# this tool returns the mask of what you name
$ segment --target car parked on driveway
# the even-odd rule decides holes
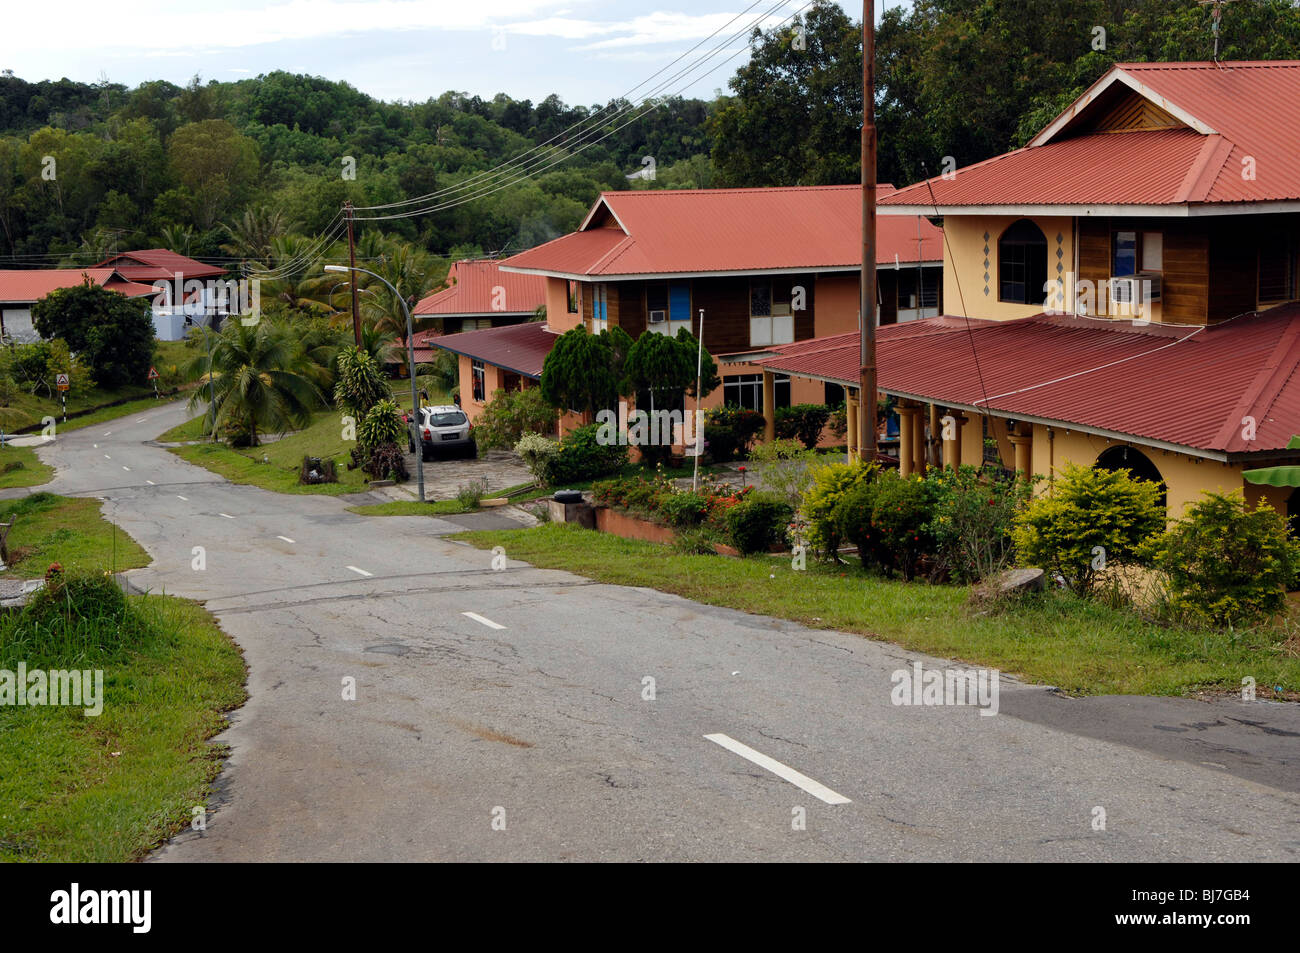
[[[419,427],[412,425],[408,415],[408,446],[411,452],[415,452],[417,438],[420,443],[423,459],[428,460],[438,453],[452,453],[472,458],[477,455],[476,443],[470,432],[470,422],[462,409],[454,405],[438,405],[430,407],[421,407],[419,414]]]

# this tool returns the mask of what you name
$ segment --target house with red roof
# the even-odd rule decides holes
[[[426,327],[414,334],[414,355],[417,363],[429,363],[435,356],[434,339],[458,340],[444,349],[460,355],[461,400],[472,418],[496,389],[515,390],[540,377],[541,366],[554,335],[547,334],[545,321],[538,321],[539,311],[546,303],[545,278],[501,271],[502,260],[481,259],[452,262],[443,288],[419,301],[412,310],[413,319]],[[477,331],[528,324],[526,328],[485,338]],[[535,361],[515,353],[521,341],[527,341],[526,351],[542,350]],[[461,353],[467,346],[476,356]]]
[[[13,270],[0,270],[0,341],[27,342],[40,338],[32,324],[31,308],[34,303],[55,290],[79,286],[87,281],[130,297],[154,296],[155,290],[150,284],[137,282],[124,275],[117,268],[97,266],[90,268],[64,268]]]
[[[241,292],[236,281],[224,279],[225,269],[219,266],[209,265],[167,249],[147,249],[117,253],[95,267],[111,267],[129,281],[149,286],[155,298],[152,308],[156,334],[160,340],[178,340],[183,338],[189,326],[225,316],[235,302],[243,301],[247,296]]]
[[[1203,490],[1236,489],[1296,516],[1300,507],[1288,489],[1243,485],[1241,470],[1295,459],[1286,445],[1300,421],[1300,61],[1117,64],[1021,149],[895,191],[879,200],[880,218],[940,215],[943,223],[943,315],[879,330],[877,363],[881,391],[895,398],[901,418],[899,464],[904,473],[942,462],[991,462],[1051,478],[1065,462],[1127,469],[1163,484],[1171,517]],[[766,372],[799,375],[857,388],[857,340],[849,335],[787,345],[760,362]]]
[[[433,343],[463,354],[461,401],[472,418],[494,391],[494,382],[539,379],[541,362],[516,360],[512,371],[496,363],[495,341],[543,359],[554,336],[582,324],[592,333],[618,326],[634,338],[644,333],[674,334],[688,328],[719,361],[723,385],[704,401],[705,407],[728,403],[761,410],[765,404],[761,369],[752,362],[780,345],[856,328],[859,305],[861,193],[853,186],[629,191],[602,193],[576,231],[501,262],[500,272],[543,281],[547,339],[540,328],[501,330],[440,338]],[[940,312],[941,232],[922,215],[883,220],[878,235],[879,319],[889,325]],[[779,377],[772,383],[773,405],[842,400],[840,388]]]

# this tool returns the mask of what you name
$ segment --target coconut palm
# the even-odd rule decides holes
[[[300,227],[298,223],[290,221],[283,207],[264,205],[246,207],[238,218],[221,226],[230,240],[221,245],[222,250],[235,257],[264,262],[271,254],[273,240],[294,232]]]
[[[289,327],[266,318],[251,325],[231,319],[220,333],[211,335],[211,358],[205,345],[189,367],[189,376],[200,383],[189,403],[193,411],[211,400],[215,410],[215,432],[230,434],[233,441],[257,447],[259,433],[280,432],[306,424],[314,407],[321,405],[324,396],[312,379],[313,371],[297,337]]]
[[[296,235],[272,237],[265,268],[254,268],[249,273],[256,278],[261,272],[269,271],[273,277],[262,279],[262,297],[280,301],[291,308],[310,314],[331,314],[336,310],[330,298],[336,283],[331,276],[322,276],[319,262],[326,250],[321,248],[317,239]]]

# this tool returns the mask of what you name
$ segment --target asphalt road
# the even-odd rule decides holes
[[[1004,677],[995,718],[968,706],[895,706],[890,674],[915,662],[942,669],[945,663],[862,638],[702,605],[654,591],[602,585],[513,561],[494,571],[490,554],[439,537],[462,528],[447,519],[358,517],[336,498],[278,495],[228,483],[147,442],[182,418],[182,407],[170,406],[68,434],[38,452],[59,470],[50,490],[105,498],[105,513],[145,546],[155,563],[129,574],[135,586],[203,600],[247,654],[250,698],[221,737],[232,749],[203,833],[187,832],[155,855],[158,861],[457,860],[1295,861],[1300,853],[1300,706],[1258,702],[1124,698],[1073,700]],[[344,679],[355,679],[356,700],[344,700]],[[207,568],[191,568],[201,545]]]

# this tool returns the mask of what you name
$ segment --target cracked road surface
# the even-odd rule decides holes
[[[38,451],[58,471],[50,491],[106,498],[105,513],[145,546],[155,561],[129,577],[140,588],[203,600],[247,654],[250,699],[219,738],[232,748],[201,833],[187,832],[155,854],[160,861],[579,860],[1278,861],[1300,858],[1300,706],[1186,699],[1066,699],[1046,688],[1002,680],[999,716],[983,717],[971,707],[893,707],[890,674],[914,661],[945,665],[888,644],[707,606],[648,590],[610,586],[517,563],[493,572],[490,554],[441,537],[462,528],[448,519],[355,516],[333,497],[279,495],[233,485],[147,442],[183,418],[182,406],[172,405],[70,434]],[[705,735],[722,735],[848,801],[834,804]],[[205,548],[206,570],[191,569],[195,546]],[[355,679],[356,701],[343,700],[343,680]],[[1106,830],[1093,830],[1095,807],[1105,809]],[[806,813],[806,830],[793,830],[798,807]],[[643,699],[646,677],[654,678],[654,701]]]

